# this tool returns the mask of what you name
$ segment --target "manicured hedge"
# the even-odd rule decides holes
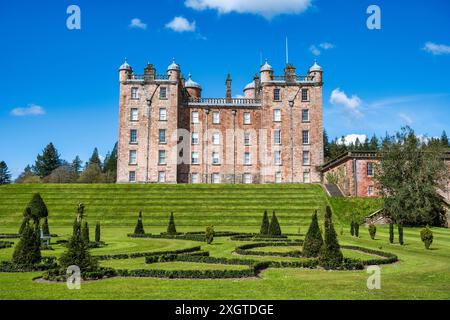
[[[117,270],[118,275],[124,277],[153,277],[175,279],[213,279],[240,278],[256,276],[257,274],[256,268],[250,268],[252,269],[238,270],[167,270],[147,269],[127,270],[125,269]],[[258,266],[258,270],[260,270],[261,266]]]
[[[81,276],[83,280],[96,280],[113,277],[117,276],[118,272],[114,269],[110,268],[105,268],[101,267],[97,269],[85,272],[81,271]],[[56,268],[47,271],[43,274],[42,278],[46,280],[64,282],[67,280],[68,276],[66,273],[66,269]]]
[[[302,257],[302,252],[298,250],[287,252],[276,252],[254,251],[248,251],[249,249],[265,247],[276,246],[298,246],[301,244],[298,242],[282,242],[284,243],[277,242],[272,243],[255,243],[243,245],[236,248],[235,251],[237,254],[244,255],[251,255],[268,256],[291,257]]]
[[[366,260],[356,259],[361,261],[364,265],[369,265],[388,264],[393,263],[398,261],[398,257],[394,254],[377,250],[362,247],[356,246],[346,245],[344,245],[340,248],[354,250],[362,252],[379,256],[385,258],[377,258]]]
[[[182,240],[186,240],[203,242],[205,241],[205,237],[204,233],[200,235],[201,234],[174,234],[172,235],[165,233],[157,235],[149,234],[128,234],[128,237],[135,238],[156,238],[163,239]]]
[[[0,239],[17,239],[21,237],[20,234],[0,234]]]
[[[13,246],[14,244],[14,242],[6,241],[0,241],[0,249],[9,248]]]
[[[25,272],[42,271],[52,269],[57,267],[56,258],[54,257],[43,257],[40,263],[37,264],[30,267],[31,266],[27,266],[19,265],[15,264],[10,261],[1,261],[0,264],[0,272]]]
[[[201,250],[201,246],[195,246],[197,247],[193,247],[184,249],[164,251],[142,252],[123,254],[103,255],[93,256],[99,260],[120,259],[127,259],[143,257],[152,256],[162,255],[173,254],[179,254],[199,251]]]

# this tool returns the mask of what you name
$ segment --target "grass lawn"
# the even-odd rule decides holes
[[[202,280],[178,280],[150,278],[117,278],[83,282],[80,290],[68,290],[65,283],[34,282],[33,278],[39,276],[41,272],[19,273],[0,273],[0,299],[234,299],[450,299],[450,229],[433,228],[434,240],[431,250],[425,250],[419,236],[420,228],[405,228],[405,245],[389,244],[387,227],[378,227],[376,240],[371,240],[365,227],[360,227],[360,239],[350,237],[348,225],[344,223],[344,235],[338,234],[340,244],[353,245],[394,253],[400,258],[397,263],[381,266],[381,290],[367,290],[366,282],[369,275],[366,270],[350,271],[327,271],[318,269],[270,268],[261,273],[259,278]],[[196,213],[193,206],[188,206],[186,200],[180,200],[186,208],[191,208],[194,222],[190,224],[188,214],[175,213],[175,221],[179,232],[203,231],[207,223],[215,222],[215,231],[258,232],[263,208],[276,209],[284,233],[296,233],[300,224],[303,234],[307,231],[307,222],[310,217],[310,210],[316,206],[321,209],[329,201],[318,186],[312,186],[312,191],[302,186],[287,187],[281,186],[281,192],[290,193],[293,198],[304,198],[306,203],[316,203],[305,205],[300,199],[296,204],[285,199],[271,204],[254,202],[248,212],[244,209],[247,205],[241,198],[277,198],[273,186],[257,186],[253,189],[245,185],[242,197],[237,194],[230,203],[230,208],[238,208],[243,217],[227,207],[225,198],[211,206],[211,216],[201,221],[202,212],[207,212],[207,204]],[[113,209],[108,209],[107,200],[102,200],[101,206],[95,207],[93,197],[98,200],[106,191],[101,189],[132,188],[128,186],[91,187],[89,198],[83,198],[88,208],[87,218],[91,227],[91,239],[94,234],[95,221],[100,220],[102,224],[102,240],[108,244],[104,247],[90,250],[93,255],[170,250],[188,248],[199,245],[213,257],[282,261],[297,261],[302,258],[267,257],[261,256],[242,256],[232,253],[236,247],[251,242],[231,241],[229,237],[217,237],[210,246],[202,242],[164,239],[144,239],[128,238],[127,234],[132,232],[137,216],[135,209],[117,213],[117,222],[112,212],[118,208],[115,197],[110,201]],[[74,186],[79,193],[69,190],[67,186],[43,186],[38,190],[51,189],[53,193],[43,193],[44,200],[49,202],[51,232],[59,235],[58,239],[66,239],[72,232],[71,224],[74,216],[74,205],[87,191],[83,187]],[[6,188],[0,187],[0,233],[16,233],[21,221],[21,213],[35,187],[27,185],[16,198],[13,191],[16,186]],[[214,270],[248,268],[244,266],[174,262],[146,264],[144,258],[102,261],[100,265],[118,268],[138,269],[155,268],[193,270],[203,269]],[[169,207],[152,211],[152,201],[148,200],[143,222],[147,233],[159,233],[165,231]],[[373,256],[351,250],[343,249],[344,256],[371,260]],[[258,251],[284,251],[301,250],[301,247],[274,247],[254,248]],[[55,250],[42,251],[44,255],[59,256],[66,249],[60,245],[52,245]],[[0,249],[0,260],[10,260],[14,248]],[[178,186],[190,195],[201,197],[194,189]],[[157,199],[151,192],[154,186],[144,186],[150,189],[148,198],[142,196],[144,202],[149,198]],[[230,195],[236,192],[234,188],[225,189],[224,194]],[[169,197],[175,197],[174,186],[166,186],[172,193]],[[335,212],[335,221],[340,220],[340,212]],[[93,208],[103,208],[110,213],[106,213]],[[300,209],[307,206],[308,210],[303,213]],[[133,189],[127,193],[135,197]],[[220,196],[221,190],[216,190],[215,195]],[[319,194],[316,200],[311,194]],[[209,190],[203,190],[208,194],[214,193]],[[145,189],[142,185],[136,189]],[[62,194],[57,193],[59,187]]]

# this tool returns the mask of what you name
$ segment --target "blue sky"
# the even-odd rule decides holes
[[[260,57],[267,58],[277,74],[281,74],[285,63],[285,37],[289,37],[289,59],[297,68],[299,74],[304,74],[316,58],[324,70],[324,125],[330,137],[353,134],[382,135],[387,131],[392,133],[408,123],[420,134],[439,137],[443,129],[450,133],[450,3],[444,0],[410,1],[355,0],[339,1],[311,0],[223,0],[111,1],[101,0],[44,1],[2,0],[0,4],[1,73],[0,82],[0,159],[6,161],[15,176],[28,164],[33,164],[35,157],[49,141],[54,143],[64,159],[71,160],[78,154],[85,162],[95,146],[104,156],[117,139],[118,97],[118,68],[126,56],[136,73],[141,73],[147,61],[155,64],[158,72],[164,73],[173,56],[186,76],[191,71],[194,80],[202,84],[204,96],[221,97],[225,92],[224,82],[228,72],[232,74],[234,95],[242,94],[242,89],[259,69]],[[77,4],[81,10],[81,30],[69,30],[66,26],[67,6]],[[368,30],[366,8],[373,3],[381,8],[381,30]]]

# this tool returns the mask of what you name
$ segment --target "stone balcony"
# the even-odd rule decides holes
[[[239,98],[233,98],[229,99],[225,98],[198,98],[190,97],[185,100],[185,105],[192,107],[243,107],[248,108],[257,107],[261,107],[261,99]]]

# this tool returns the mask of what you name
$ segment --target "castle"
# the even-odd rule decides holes
[[[142,183],[321,183],[320,167],[323,163],[322,68],[315,62],[304,76],[298,75],[293,64],[286,64],[283,75],[274,75],[274,71],[267,61],[244,89],[242,98],[232,97],[231,78],[229,74],[226,80],[226,93],[224,98],[202,98],[202,86],[190,77],[186,80],[182,74],[180,66],[174,61],[168,66],[166,74],[157,74],[153,64],[147,64],[143,74],[135,74],[132,67],[126,62],[119,68],[120,94],[118,161],[118,183]]]

